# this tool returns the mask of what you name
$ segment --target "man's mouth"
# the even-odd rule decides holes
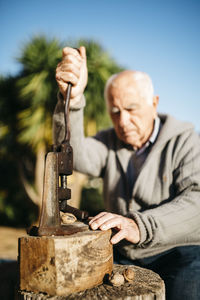
[[[127,137],[131,136],[135,134],[135,131],[133,130],[125,131],[121,130],[120,132],[122,136]]]

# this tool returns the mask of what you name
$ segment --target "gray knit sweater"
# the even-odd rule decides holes
[[[188,123],[178,121],[171,116],[165,115],[160,115],[162,127],[158,137],[142,167],[142,168],[133,188],[132,197],[128,191],[127,167],[133,153],[133,151],[118,139],[113,128],[99,132],[96,136],[85,138],[83,131],[83,115],[84,100],[72,108],[70,114],[71,134],[71,138],[70,142],[74,151],[74,168],[79,171],[94,176],[99,176],[103,178],[104,188],[105,210],[133,218],[136,222],[139,228],[141,237],[140,242],[136,245],[123,241],[119,245],[119,249],[126,257],[134,259],[151,256],[177,246],[186,245],[200,245],[200,141],[199,136],[195,133],[192,125]],[[58,104],[54,115],[54,142],[62,141],[63,133],[63,117]]]

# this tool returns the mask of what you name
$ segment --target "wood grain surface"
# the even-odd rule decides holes
[[[19,238],[19,255],[20,277],[20,289],[37,293],[44,292],[50,295],[57,295],[61,296],[91,288],[102,283],[105,275],[112,273],[113,263],[113,254],[112,247],[110,240],[111,231],[90,231],[81,232],[68,236],[50,237],[34,237],[30,236]]]
[[[160,276],[150,270],[134,266],[118,265],[113,265],[113,271],[116,272],[123,273],[123,270],[128,267],[133,269],[135,273],[134,282],[128,282],[118,287],[113,286],[106,282],[102,284],[91,289],[87,289],[81,292],[71,294],[67,296],[59,297],[61,296],[55,296],[51,297],[47,295],[40,293],[37,294],[23,291],[18,291],[19,300],[68,300],[108,300],[112,299],[123,300],[165,300],[165,288],[164,283]]]

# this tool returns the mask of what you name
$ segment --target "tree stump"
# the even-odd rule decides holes
[[[0,258],[0,299],[3,300],[11,300],[16,299],[15,297],[16,295],[18,283],[17,280],[18,271],[17,273],[17,261],[13,260],[1,260]]]
[[[165,288],[163,280],[161,279],[159,275],[150,270],[134,266],[114,265],[113,270],[114,272],[118,272],[122,274],[123,270],[128,267],[134,270],[135,274],[134,280],[131,283],[127,282],[122,285],[118,287],[112,286],[108,283],[104,282],[104,283],[91,289],[87,289],[81,292],[71,294],[67,296],[60,297],[60,296],[51,296],[40,293],[37,294],[29,292],[21,291],[18,292],[18,300],[67,300],[107,300],[111,299],[122,300],[165,300]]]
[[[20,290],[30,291],[36,293],[42,292],[51,295],[65,296],[69,294],[91,288],[102,283],[105,274],[109,274],[112,272],[113,264],[113,253],[112,246],[110,242],[111,230],[105,231],[96,230],[96,231],[89,230],[65,236],[46,236],[38,237],[28,236],[19,238],[19,252],[20,286]]]

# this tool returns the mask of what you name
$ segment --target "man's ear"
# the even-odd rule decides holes
[[[153,97],[153,105],[156,110],[157,110],[157,108],[159,101],[159,96],[157,95]]]
[[[153,99],[153,106],[157,109],[158,104],[159,100],[159,96],[154,96]]]
[[[158,116],[157,115],[157,108],[159,101],[159,95],[158,97],[157,95],[153,97],[153,105],[154,117]]]

